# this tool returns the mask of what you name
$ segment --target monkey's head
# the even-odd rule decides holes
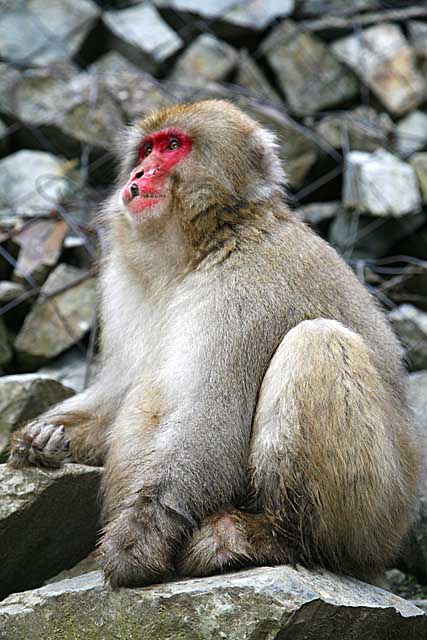
[[[120,153],[124,159],[119,180],[120,206],[128,221],[138,225],[160,219],[172,211],[189,220],[215,206],[217,216],[219,209],[245,206],[269,198],[276,192],[281,192],[284,176],[276,151],[275,137],[232,104],[219,100],[208,100],[197,103],[168,107],[129,128],[126,153]]]

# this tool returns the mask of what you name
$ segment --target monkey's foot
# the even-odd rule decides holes
[[[100,551],[102,567],[105,577],[114,589],[120,587],[136,587],[159,582],[172,572],[173,567],[170,559],[171,551],[167,541],[167,537],[152,519],[139,516],[129,508],[105,527],[103,537],[100,544]]]
[[[34,465],[43,467],[54,468],[60,467],[63,461],[69,457],[70,442],[65,433],[64,426],[36,420],[25,427],[13,436],[9,461],[10,465],[17,468],[29,465]]]
[[[177,570],[181,575],[192,576],[204,576],[229,570],[251,562],[252,556],[250,547],[242,520],[237,509],[229,512],[214,515],[204,521],[199,529],[195,530],[192,536],[184,546],[177,563]]]

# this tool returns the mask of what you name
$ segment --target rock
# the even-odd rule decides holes
[[[411,20],[407,22],[408,26],[409,34],[410,41],[415,51],[416,55],[422,58],[427,58],[427,23],[417,20]]]
[[[217,81],[224,80],[234,67],[237,62],[238,55],[236,50],[225,42],[220,40],[208,33],[204,33],[199,36],[187,49],[180,57],[177,62],[169,77],[171,81],[179,83],[193,82],[198,80],[203,81]]]
[[[70,165],[64,159],[42,151],[20,150],[0,160],[0,217],[14,215],[26,217],[41,215],[47,215],[64,198],[68,191],[66,176]]]
[[[0,56],[16,63],[38,65],[46,64],[65,59],[70,59],[75,55],[86,36],[93,26],[99,15],[100,11],[96,4],[88,0],[25,0],[25,2],[6,3],[1,9],[2,13],[2,18],[0,22]]]
[[[121,10],[104,11],[103,20],[113,37],[110,43],[110,48],[116,48],[133,62],[141,64],[142,68],[151,73],[156,72],[166,60],[180,49],[183,43],[178,34],[170,28],[166,22],[162,19],[156,8],[147,2]]]
[[[9,375],[0,377],[0,455],[4,454],[9,443],[11,433],[26,422],[38,416],[52,406],[65,399],[74,395],[74,391],[70,388],[53,379],[34,374],[23,374],[19,375]]]
[[[410,406],[414,412],[415,416],[423,431],[423,432],[427,433],[427,370],[426,370],[413,373],[409,375],[408,395]],[[426,536],[427,534],[427,528],[426,530]]]
[[[7,326],[11,331],[11,335],[15,335],[24,321],[25,316],[28,312],[28,304],[33,301],[37,294],[30,289],[26,289],[23,285],[5,280],[0,280],[0,313]]]
[[[374,151],[380,147],[390,147],[394,128],[393,122],[387,113],[377,113],[372,107],[360,106],[353,110],[324,117],[315,128],[316,132],[334,148],[343,148],[351,150]]]
[[[324,202],[312,203],[298,207],[295,211],[295,214],[302,220],[310,225],[315,226],[323,222],[334,218],[338,213],[342,207],[340,201],[335,201],[331,202]]]
[[[415,520],[402,553],[400,560],[400,565],[406,571],[416,576],[425,583],[427,580],[427,483],[425,475],[419,490],[419,500]],[[408,392],[408,397],[410,405],[420,426],[424,440],[427,435],[427,370],[412,373],[409,377]]]
[[[63,220],[39,220],[26,227],[14,237],[15,242],[21,247],[14,273],[14,279],[19,282],[25,282],[32,281],[40,285],[43,283],[50,269],[55,266],[59,259],[64,239],[68,229],[67,223]]]
[[[285,167],[290,185],[294,188],[300,187],[309,171],[316,161],[319,154],[319,147],[313,139],[301,125],[289,116],[281,109],[249,100],[241,99],[238,104],[269,129],[278,134],[279,152]]]
[[[9,128],[0,118],[0,157],[7,154],[9,150]]]
[[[82,144],[92,145],[95,152],[110,150],[112,138],[123,124],[122,114],[117,103],[107,90],[101,84],[95,85],[93,75],[84,71],[77,73],[73,67],[63,65],[55,68],[27,69],[17,77],[9,73],[9,81],[4,83],[6,95],[4,109],[7,114],[16,118],[24,125],[18,131],[18,137],[22,144],[40,144],[40,140],[32,132],[37,131],[53,143],[56,149],[69,156],[80,155]]]
[[[427,369],[427,313],[418,309],[413,305],[405,304],[397,307],[391,311],[388,315],[394,329],[406,349],[406,356],[411,370]]]
[[[411,159],[411,165],[414,169],[417,177],[420,189],[424,202],[427,202],[427,151],[422,153],[418,153],[413,155]]]
[[[249,94],[259,99],[281,105],[281,99],[268,82],[260,68],[245,49],[239,50],[239,56],[237,66],[236,83],[240,86],[245,88]]]
[[[26,293],[26,289],[22,284],[5,280],[0,281],[0,306],[8,302],[12,301]]]
[[[382,0],[346,0],[344,7],[342,0],[302,0],[302,11],[304,15],[326,15],[331,14],[336,15],[342,13],[346,15],[362,10],[371,10],[383,7],[382,6]]]
[[[427,613],[427,599],[415,599],[411,600],[411,604],[412,604],[422,610],[426,615]]]
[[[427,631],[427,618],[422,611],[410,603],[381,589],[348,578],[335,576],[327,572],[311,572],[301,567],[280,566],[259,568],[247,571],[194,580],[187,580],[140,589],[129,589],[113,592],[103,585],[101,572],[94,572],[45,586],[35,591],[12,595],[0,604],[0,640],[35,640],[44,637],[54,640],[61,640],[68,636],[75,638],[130,640],[169,640],[174,637],[183,640],[207,640],[223,638],[230,640],[273,638],[291,638],[309,640],[348,640],[360,638],[420,640]]]
[[[411,212],[415,212],[421,207],[421,200],[418,188],[415,172],[411,165],[400,160],[385,150],[380,149],[371,154],[359,151],[353,151],[347,154],[344,177],[343,200],[345,206],[361,212],[367,212],[376,216],[392,216],[399,217]]]
[[[209,21],[219,19],[228,24],[256,31],[262,31],[272,22],[277,18],[286,16],[291,14],[294,8],[294,0],[270,0],[261,2],[258,0],[248,0],[236,3],[236,0],[205,0],[203,3],[198,0],[154,0],[157,7],[172,10],[175,12],[186,12],[195,14]]]
[[[55,357],[80,340],[92,326],[95,317],[96,295],[95,278],[87,277],[87,272],[65,264],[60,264],[49,276],[43,287],[39,298],[26,318],[24,324],[15,341],[15,346],[19,359],[23,366],[35,366],[43,364],[49,359]]]
[[[288,20],[280,24],[262,44],[261,49],[277,76],[278,83],[286,96],[290,109],[295,113],[301,115],[311,114],[336,105],[355,97],[358,91],[358,84],[354,76],[341,65],[330,52],[328,47],[316,36],[302,30],[293,22]]]
[[[95,361],[90,364],[89,373],[87,371],[88,365],[86,357],[78,348],[74,347],[69,350],[47,365],[38,370],[37,374],[41,376],[56,380],[77,392],[81,391],[87,386],[92,383],[99,369],[99,362]],[[85,386],[87,372],[89,376]]]
[[[381,24],[371,27],[355,35],[348,36],[333,43],[332,50],[338,58],[350,67],[383,103],[390,112],[396,115],[402,114],[416,107],[423,101],[426,91],[426,84],[424,78],[416,69],[413,51],[398,26],[393,24]]]
[[[9,363],[13,356],[13,352],[11,347],[10,340],[7,330],[2,317],[0,315],[0,372],[3,367]],[[1,415],[0,417],[0,423],[1,421]]]
[[[97,82],[106,88],[119,104],[129,120],[142,117],[165,106],[174,102],[174,96],[158,80],[134,65],[116,51],[111,51],[95,61],[89,68],[90,74],[95,74]]]
[[[396,146],[399,153],[402,157],[407,157],[424,148],[427,143],[427,114],[420,111],[414,111],[398,122],[396,129]]]
[[[425,213],[409,214],[402,217],[389,219],[367,216],[361,216],[356,212],[348,211],[341,207],[329,228],[328,241],[343,255],[347,258],[359,259],[374,259],[386,256],[394,246],[404,238],[408,237],[425,223]]]
[[[39,586],[49,577],[85,558],[94,547],[99,519],[99,508],[98,493],[102,470],[98,468],[67,463],[63,468],[49,471],[33,468],[14,470],[5,465],[0,465],[0,547],[5,550],[0,565],[0,597],[10,593]]]

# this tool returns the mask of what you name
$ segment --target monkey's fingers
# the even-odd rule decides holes
[[[56,425],[51,423],[35,421],[16,434],[13,438],[9,460],[10,465],[17,468],[29,465],[33,465],[51,468],[58,468],[69,456],[70,442],[65,433],[64,425]]]

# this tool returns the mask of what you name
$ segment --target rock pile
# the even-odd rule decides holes
[[[427,434],[427,9],[424,2],[368,0],[246,0],[21,0],[0,2],[0,376],[0,461],[4,461],[11,432],[25,421],[87,385],[96,370],[96,277],[100,227],[95,224],[96,211],[114,176],[112,140],[124,124],[168,104],[211,97],[229,98],[277,134],[289,181],[289,201],[298,216],[330,240],[384,307],[404,346],[411,375],[409,392],[418,420]],[[330,577],[326,591],[306,575],[279,568],[236,578],[182,584],[131,594],[121,602],[99,586],[96,576],[6,601],[0,615],[13,620],[6,637],[38,637],[37,625],[88,597],[101,616],[118,615],[127,602],[141,602],[149,620],[154,603],[176,602],[182,609],[182,629],[198,607],[213,612],[213,628],[189,624],[181,637],[220,637],[229,626],[224,610],[235,605],[239,588],[243,594],[238,617],[250,616],[253,599],[260,602],[258,622],[248,622],[248,634],[227,637],[264,637],[263,633],[281,637],[291,618],[303,625],[305,637],[332,637],[305,630],[314,613],[334,621],[329,634],[349,638],[347,626],[359,630],[350,606],[356,606],[374,624],[368,636],[386,620],[404,637],[422,637],[418,612],[366,590],[357,602],[359,586]],[[3,561],[5,592],[40,586],[44,579],[80,560],[93,546],[96,516],[87,521],[87,543],[66,555],[62,541],[42,572],[30,563],[31,550],[49,536],[36,526],[10,566]],[[51,476],[23,477],[1,480],[20,497],[14,511],[1,516],[0,522],[12,522],[19,541],[20,508],[31,492],[29,513],[37,513],[47,494],[58,492],[56,517],[62,520],[61,486],[72,486],[77,501],[82,481],[97,485],[98,471],[68,469]],[[419,516],[400,566],[427,582],[427,487],[422,488]],[[34,636],[24,632],[33,604]],[[48,637],[64,637],[65,625]],[[21,582],[18,565],[28,569]],[[69,533],[84,538],[83,528]],[[71,501],[70,513],[75,514],[78,504]],[[162,623],[166,630],[171,623],[167,616]],[[286,593],[303,593],[294,600]],[[139,625],[137,613],[129,624]],[[342,605],[342,618],[333,612]],[[159,631],[156,637],[173,637]]]

